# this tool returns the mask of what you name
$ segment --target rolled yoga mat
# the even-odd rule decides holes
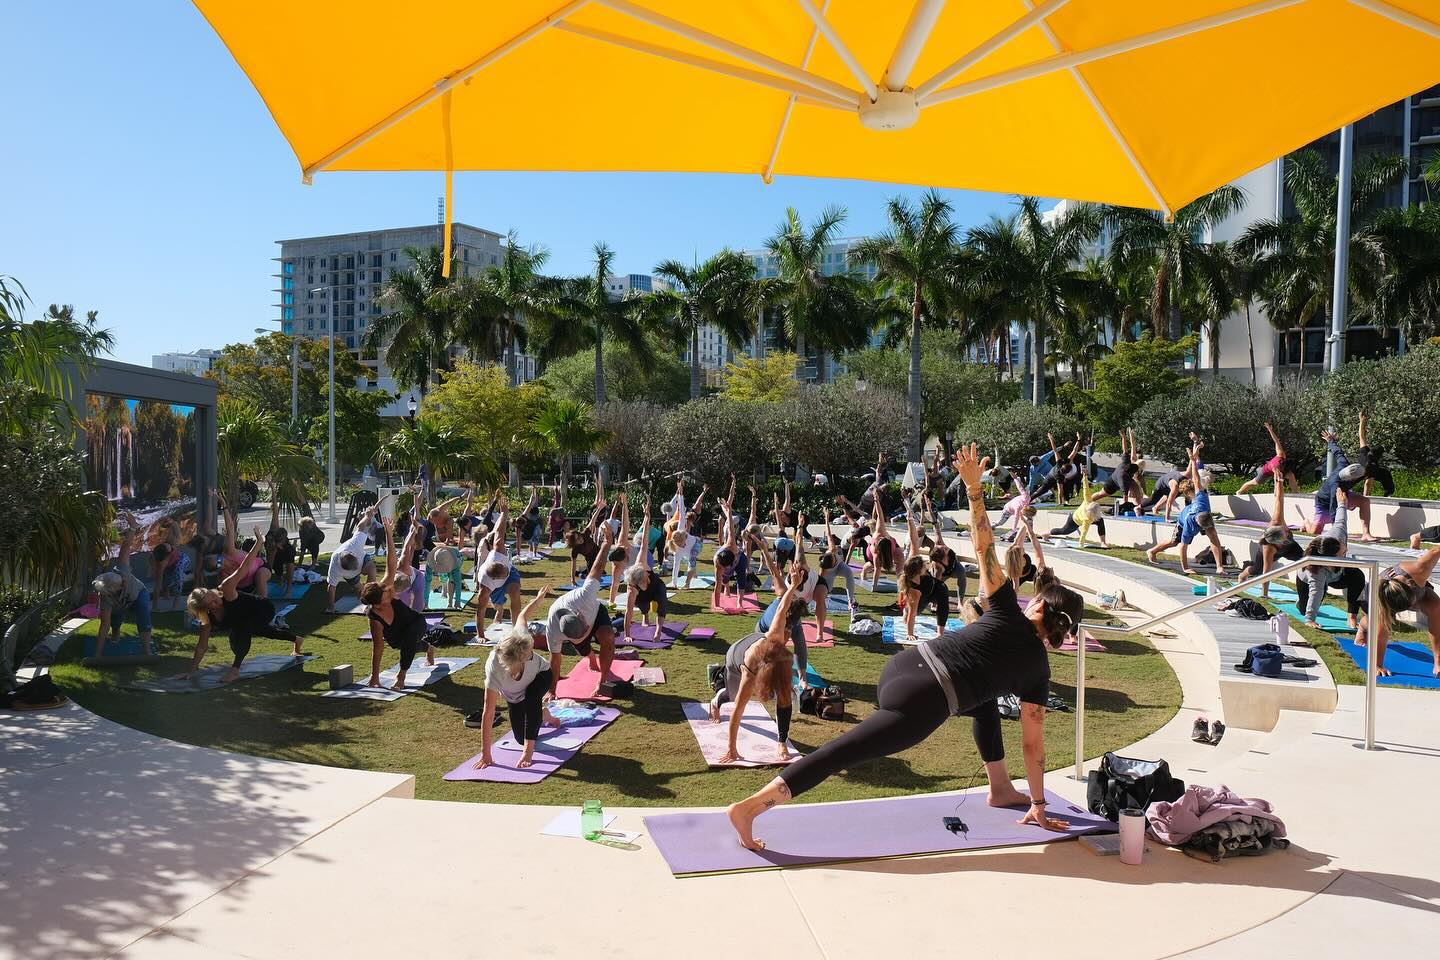
[[[741,847],[725,812],[645,816],[645,826],[675,876],[692,876],[819,864],[869,860],[1036,844],[1071,839],[1091,832],[1115,832],[1116,825],[1047,791],[1049,816],[1068,821],[1065,830],[1056,832],[1017,823],[1021,810],[988,807],[984,787],[964,794],[928,794],[871,801],[790,805],[772,809],[755,820],[754,835],[766,842],[766,850],[752,851]],[[968,826],[968,833],[952,833],[943,825],[943,818],[957,816]]]
[[[531,766],[526,768],[515,767],[521,754],[514,748],[514,737],[508,732],[492,750],[492,758],[496,763],[483,769],[475,769],[473,764],[481,758],[479,754],[468,759],[442,777],[447,781],[473,781],[527,784],[541,782],[576,754],[582,746],[593,738],[621,714],[617,708],[601,707],[593,719],[565,723],[559,730],[542,726]],[[507,738],[510,744],[509,750],[500,748]],[[546,743],[547,739],[566,746],[552,746]]]

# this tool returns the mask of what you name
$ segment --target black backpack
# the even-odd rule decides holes
[[[437,647],[445,647],[461,645],[465,642],[465,634],[442,623],[431,627],[427,631],[425,637],[427,643]]]
[[[1192,562],[1197,565],[1214,565],[1213,548],[1207,547],[1196,555]],[[1237,566],[1235,555],[1229,548],[1222,547],[1222,553],[1225,565],[1231,567]]]
[[[1167,762],[1124,758],[1112,752],[1104,755],[1100,768],[1090,772],[1087,787],[1088,810],[1117,823],[1121,811],[1127,809],[1145,809],[1153,802],[1178,800],[1184,793],[1185,783],[1171,775]]]
[[[1271,619],[1271,614],[1263,605],[1252,599],[1245,597],[1239,597],[1224,601],[1217,606],[1219,610],[1232,613],[1242,618],[1259,621],[1265,621]]]

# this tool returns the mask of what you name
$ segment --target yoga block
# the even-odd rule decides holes
[[[692,640],[709,640],[715,638],[716,632],[713,628],[694,628],[688,633],[687,637]]]
[[[353,684],[353,666],[349,664],[333,666],[329,672],[329,685],[332,690],[340,689]]]

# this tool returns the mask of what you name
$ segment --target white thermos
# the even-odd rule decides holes
[[[1288,645],[1288,637],[1290,624],[1288,616],[1283,613],[1279,613],[1271,618],[1270,623],[1275,639],[1276,644],[1283,646]]]
[[[1122,863],[1130,865],[1140,865],[1143,859],[1146,822],[1144,810],[1130,808],[1120,811],[1119,817],[1120,851],[1119,858]]]

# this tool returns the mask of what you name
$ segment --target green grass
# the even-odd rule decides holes
[[[726,804],[768,782],[775,770],[707,769],[681,712],[681,702],[709,698],[705,665],[723,661],[725,648],[754,627],[754,618],[709,614],[705,592],[673,595],[672,618],[717,629],[717,639],[706,644],[683,640],[669,650],[644,652],[648,663],[665,668],[666,682],[617,701],[623,715],[555,774],[536,785],[443,782],[440,776],[480,750],[480,731],[464,727],[460,718],[483,702],[483,671],[480,663],[394,703],[322,698],[330,665],[368,663],[370,645],[356,641],[366,622],[356,615],[323,615],[324,590],[313,587],[288,620],[307,637],[306,650],[319,656],[304,667],[207,693],[162,696],[123,689],[131,679],[182,672],[194,650],[195,634],[182,631],[179,613],[156,616],[156,636],[166,660],[156,667],[87,668],[78,662],[81,639],[71,639],[54,671],[56,681],[82,705],[120,723],[173,740],[267,757],[353,768],[416,774],[416,795],[422,799],[571,805],[587,798],[628,805]],[[1166,723],[1178,709],[1181,688],[1165,660],[1142,636],[1107,638],[1108,654],[1087,657],[1087,753],[1096,754],[1133,743]],[[806,795],[807,802],[965,788],[984,781],[968,722],[956,720],[914,749],[846,771]],[[876,681],[887,658],[900,647],[841,632],[834,648],[811,650],[811,663],[850,698],[849,714],[844,721],[824,721],[797,713],[790,739],[805,752],[841,733],[873,709]],[[1047,719],[1048,765],[1053,769],[1073,763],[1073,715],[1052,712]],[[555,559],[523,568],[525,593],[566,578],[569,565]],[[1051,653],[1054,693],[1073,704],[1075,660],[1072,654]],[[1005,722],[1005,738],[1013,775],[1024,776],[1018,723]],[[861,607],[875,613],[894,600],[892,595],[861,592]],[[213,643],[206,663],[227,662],[228,645],[223,635]],[[253,653],[285,653],[289,645],[257,638]],[[484,657],[485,647],[444,650],[447,655]],[[837,626],[849,624],[844,614],[834,616]],[[93,622],[79,634],[94,635]],[[455,626],[468,618],[452,613]]]

